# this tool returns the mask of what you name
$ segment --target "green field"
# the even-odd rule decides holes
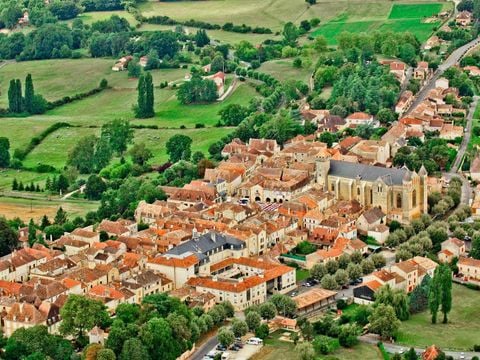
[[[38,183],[42,188],[44,185],[44,181],[50,174],[43,174],[35,172],[27,171],[23,170],[5,169],[0,171],[0,191],[7,191],[11,190],[11,186],[14,178],[15,178],[19,181],[22,181],[25,185],[31,182]]]
[[[283,331],[278,331],[271,334],[264,342],[265,344],[260,351],[255,354],[250,360],[299,360],[300,358],[299,354],[295,350],[295,344],[279,340],[279,338],[283,333]],[[350,360],[367,359],[369,360],[382,359],[381,354],[375,346],[360,343],[352,349],[342,348],[338,349],[330,355],[318,357],[318,359],[331,359]]]
[[[453,301],[452,310],[449,316],[449,324],[441,324],[443,316],[439,313],[439,323],[435,325],[431,325],[431,320],[429,312],[413,315],[408,321],[402,322],[397,340],[397,343],[404,344],[411,346],[426,347],[434,344],[438,344],[444,349],[470,350],[474,345],[479,343],[480,325],[480,318],[477,313],[480,308],[480,292],[472,290],[457,284],[453,284]]]
[[[161,164],[168,160],[168,156],[166,152],[165,145],[169,138],[179,132],[179,130],[161,130],[141,129],[135,131],[135,142],[144,142],[148,148],[152,150],[154,156],[149,162],[153,164]],[[229,134],[232,130],[232,128],[206,128],[204,129],[191,129],[181,130],[181,134],[186,135],[192,138],[192,153],[196,151],[201,151],[208,157],[208,147],[214,142]]]
[[[26,158],[23,162],[23,165],[28,168],[33,168],[40,164],[49,165],[61,170],[65,165],[70,151],[76,144],[80,138],[89,135],[93,135],[99,132],[100,129],[71,127],[72,128],[62,128],[49,135],[44,141],[34,148],[32,152],[28,154]]]
[[[311,68],[297,68],[293,67],[293,59],[282,59],[280,60],[275,60],[264,62],[259,69],[261,71],[270,74],[276,78],[281,81],[292,80],[300,80],[308,84],[311,75],[313,71],[313,67]],[[315,59],[311,59],[314,66],[315,64]]]
[[[472,121],[472,128],[480,126],[480,102],[479,102],[476,109],[475,110],[474,115]],[[468,146],[469,151],[475,147],[480,145],[480,137],[478,136],[474,136],[472,132]]]
[[[371,16],[372,12],[377,16],[387,17],[390,11],[391,3],[384,0],[374,0],[364,1],[360,0],[346,1],[340,1],[318,0],[315,5],[309,6],[305,1],[279,0],[264,1],[252,0],[225,0],[223,1],[195,1],[167,2],[149,1],[140,5],[141,14],[147,17],[159,15],[165,15],[177,20],[185,21],[191,19],[199,20],[222,25],[229,21],[239,24],[244,23],[251,26],[261,26],[271,28],[274,32],[282,29],[284,23],[290,21],[296,23],[316,17],[320,18],[324,22],[328,21],[343,13],[352,14],[357,20]],[[401,3],[409,3],[407,0]]]
[[[79,15],[78,18],[82,20],[85,24],[90,25],[94,22],[107,19],[114,15],[118,15],[118,16],[126,19],[132,26],[136,26],[138,23],[132,14],[131,14],[126,11],[100,11],[96,12],[90,12],[84,13]]]
[[[416,18],[430,17],[437,14],[442,11],[442,3],[431,3],[429,4],[394,4],[390,13],[389,19],[395,19]]]
[[[261,34],[247,33],[243,34],[241,33],[229,32],[221,30],[206,30],[209,37],[213,40],[220,42],[227,43],[233,45],[238,44],[240,41],[245,40],[250,42],[255,45],[263,43],[266,39],[271,39],[275,40],[280,39],[280,35],[270,34]],[[164,25],[150,24],[145,23],[137,29],[140,31],[157,31],[174,30],[175,26]],[[199,29],[188,27],[184,27],[184,30],[188,33],[194,33]]]
[[[386,13],[383,7],[377,11],[371,11],[362,16],[358,13],[353,13],[348,11],[341,13],[331,20],[323,24],[310,35],[313,37],[321,35],[325,37],[330,45],[337,45],[337,36],[344,32],[357,33],[373,31],[374,30],[400,32],[409,31],[416,35],[421,42],[425,42],[439,23],[439,22],[422,23],[424,17],[433,15],[443,10],[449,9],[452,5],[445,3],[432,2],[428,3],[411,4],[407,3],[391,5]]]

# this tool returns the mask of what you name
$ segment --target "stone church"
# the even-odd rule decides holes
[[[406,168],[387,168],[335,160],[327,158],[317,158],[316,163],[316,182],[334,195],[337,200],[357,200],[364,208],[380,207],[389,220],[395,220],[406,223],[428,211],[427,198],[427,181],[428,175],[426,169],[422,166],[418,173],[411,171]]]

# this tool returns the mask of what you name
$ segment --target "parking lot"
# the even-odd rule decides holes
[[[261,349],[263,345],[253,345],[246,344],[244,347],[237,352],[228,351],[230,355],[228,360],[247,360],[250,358]]]

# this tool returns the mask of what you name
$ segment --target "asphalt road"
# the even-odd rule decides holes
[[[430,90],[435,89],[435,83],[443,74],[447,69],[453,66],[458,63],[465,54],[472,48],[480,44],[480,38],[477,38],[452,52],[448,58],[440,65],[426,85],[422,87],[422,88],[417,94],[409,109],[405,114],[405,116],[407,115],[421,103],[424,101]]]
[[[214,336],[210,338],[201,346],[200,346],[190,358],[190,360],[202,360],[202,358],[208,354],[211,350],[214,350],[219,343],[216,336]]]

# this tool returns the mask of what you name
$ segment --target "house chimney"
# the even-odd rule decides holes
[[[214,242],[216,242],[216,234],[217,233],[213,232],[211,234],[211,240]]]

